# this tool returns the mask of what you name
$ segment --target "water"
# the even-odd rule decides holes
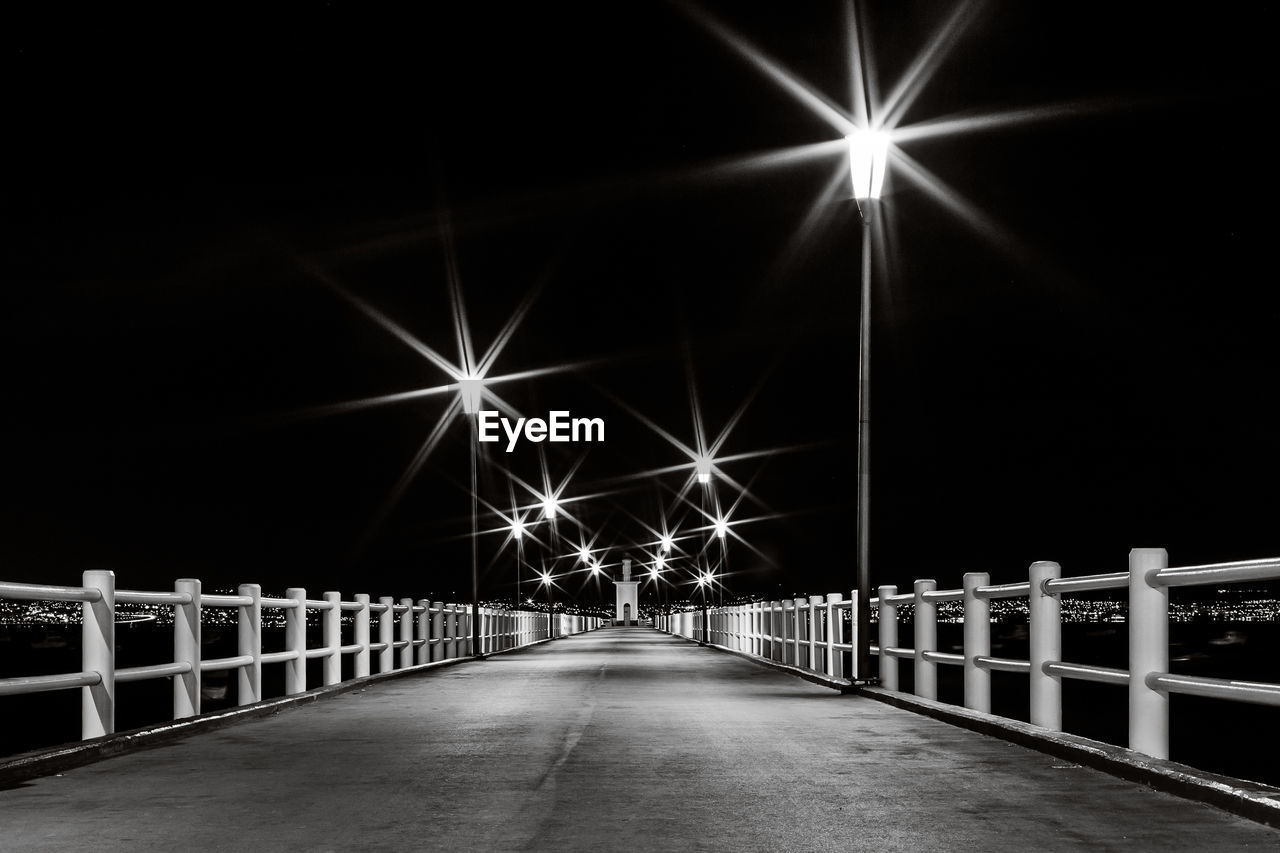
[[[1176,695],[1171,698],[1171,759],[1205,770],[1280,786],[1280,742],[1268,735],[1280,728],[1280,708]],[[1176,673],[1268,682],[1280,682],[1280,623],[1238,622],[1171,623],[1171,670]],[[0,757],[78,739],[80,731],[79,690],[66,690],[25,696],[1,697]],[[0,677],[79,671],[79,629],[0,627]],[[1127,743],[1127,688],[1069,680],[1063,682],[1063,719],[1065,731],[1121,746]],[[1069,624],[1063,626],[1064,660],[1125,669],[1127,653],[1127,626],[1103,623]],[[171,719],[173,683],[168,678],[117,685],[117,730],[122,731]],[[148,622],[117,626],[118,665],[123,667],[172,661],[172,627]],[[992,672],[993,712],[1016,720],[1029,721],[1027,678],[1022,674]],[[993,624],[993,656],[1026,660],[1028,653],[1025,625]],[[204,680],[203,711],[214,711],[236,705],[236,680],[224,673],[207,674]],[[204,627],[202,655],[205,659],[235,655],[235,627]],[[938,699],[960,706],[963,698],[962,669],[954,666],[938,666]],[[962,625],[938,624],[938,648],[944,651],[960,650]],[[264,697],[283,695],[283,665],[263,667]],[[283,649],[284,630],[263,628],[263,646],[265,651]],[[906,660],[899,665],[900,687],[908,693],[912,687],[912,665]],[[321,684],[320,660],[308,661],[308,685]],[[343,678],[353,677],[351,655],[344,655]],[[911,641],[910,621],[900,626],[904,646]],[[320,645],[319,630],[309,631],[308,646]]]

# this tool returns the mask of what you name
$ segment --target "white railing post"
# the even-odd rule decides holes
[[[261,680],[262,658],[261,643],[261,587],[257,584],[243,584],[238,587],[238,596],[251,598],[250,604],[238,606],[237,632],[239,656],[250,656],[251,662],[237,669],[237,705],[244,706],[258,702],[262,699]]]
[[[1129,551],[1129,748],[1155,758],[1167,759],[1169,755],[1169,694],[1148,686],[1148,675],[1168,673],[1168,587],[1152,583],[1151,576],[1168,565],[1167,551],[1162,548],[1139,548]]]
[[[976,594],[977,588],[989,585],[990,579],[987,573],[970,572],[963,575],[963,609],[964,703],[966,708],[990,714],[991,706],[991,685],[990,672],[977,664],[976,659],[982,656],[989,656],[991,648],[991,633],[989,609],[989,602]]]
[[[444,602],[431,602],[431,619],[430,638],[434,641],[430,647],[429,661],[443,660],[445,651],[444,644]]]
[[[356,613],[353,642],[360,647],[355,653],[354,664],[354,676],[358,678],[371,675],[370,596],[366,593],[355,594],[355,601],[360,606]]]
[[[842,655],[836,648],[836,644],[841,642],[839,637],[843,619],[842,609],[838,606],[842,601],[843,597],[841,593],[831,593],[826,596],[826,628],[825,637],[826,641],[825,662],[826,673],[833,677],[842,677]]]
[[[824,596],[810,596],[808,603],[808,668],[815,671],[821,671],[822,667],[818,664],[817,651],[817,642],[820,623],[818,617],[820,611],[817,609],[818,605],[824,604]]]
[[[936,664],[924,659],[924,651],[936,651],[936,604],[923,598],[923,594],[936,589],[936,580],[916,580],[914,586],[915,599],[914,604],[914,655],[915,695],[929,699],[936,699]]]
[[[421,607],[421,611],[417,616],[416,623],[416,639],[419,643],[415,656],[415,662],[420,665],[430,661],[430,628],[432,616],[430,602],[424,599],[417,602],[417,606]]]
[[[100,679],[97,684],[81,687],[82,709],[82,738],[87,739],[115,733],[115,640],[114,623],[115,585],[114,573],[109,570],[89,570],[82,573],[82,584],[84,588],[97,590],[101,595],[98,602],[82,602],[82,671],[99,673]]]
[[[399,641],[403,644],[399,650],[397,668],[407,668],[413,665],[413,614],[412,610],[413,602],[411,598],[402,598],[400,602],[404,609],[399,621]]]
[[[772,649],[773,653],[771,659],[785,664],[786,654],[786,639],[785,606],[783,600],[775,600],[770,602],[770,625]]]
[[[878,588],[879,603],[878,610],[879,675],[881,686],[888,690],[899,691],[899,666],[897,658],[887,653],[888,649],[898,646],[898,630],[897,607],[889,601],[890,597],[897,595],[897,585],[885,585]],[[855,642],[854,667],[856,671],[856,644]],[[856,626],[856,612],[853,620]],[[856,608],[856,597],[853,604]]]
[[[341,682],[342,661],[341,624],[341,594],[336,591],[326,591],[322,597],[329,605],[329,610],[324,611],[322,622],[323,632],[322,639],[328,651],[322,666],[322,683],[327,686]]]
[[[379,673],[383,673],[393,670],[395,665],[394,650],[394,598],[387,596],[379,597],[379,603],[382,607],[378,621],[378,642],[383,645],[379,653]]]
[[[292,695],[306,691],[306,594],[304,588],[288,588],[285,596],[295,602],[295,606],[285,610],[285,650],[294,653],[295,657],[285,662],[285,695]]]
[[[443,615],[445,634],[444,646],[445,646],[444,659],[451,659],[459,656],[457,645],[457,615],[455,605],[447,603],[444,607]]]
[[[805,666],[800,661],[800,643],[804,638],[803,630],[804,618],[801,614],[804,610],[805,598],[791,598],[791,639],[796,640],[791,645],[791,666]]]
[[[189,672],[175,676],[173,680],[174,719],[181,719],[201,714],[201,582],[197,579],[181,579],[175,582],[175,593],[191,596],[190,604],[174,604],[174,662],[188,664],[191,668]]]
[[[1061,645],[1060,599],[1046,590],[1043,585],[1049,580],[1060,577],[1061,571],[1058,562],[1040,561],[1032,564],[1029,573],[1029,603],[1030,723],[1054,731],[1060,731],[1062,727],[1062,686],[1060,677],[1044,672],[1045,662],[1062,660]]]

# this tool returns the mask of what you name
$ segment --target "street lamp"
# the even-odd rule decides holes
[[[709,632],[709,625],[707,599],[707,588],[710,583],[710,573],[707,571],[700,571],[697,580],[697,585],[701,593],[702,635],[701,645],[706,645],[710,643]]]
[[[709,457],[702,456],[695,459],[696,474],[696,478],[699,483],[705,485],[709,484],[711,480],[711,474],[712,462]]]
[[[470,457],[472,520],[471,542],[472,546],[471,563],[472,585],[471,629],[472,655],[480,656],[480,636],[478,562],[478,477],[477,470],[478,438],[478,415],[483,395],[483,380],[469,375],[459,379],[458,383],[463,410],[470,423]]]
[[[889,136],[884,131],[859,130],[847,136],[853,197],[857,200],[863,224],[859,318],[858,451],[856,608],[855,619],[857,639],[854,656],[854,679],[867,679],[870,672],[870,515],[869,511],[870,457],[870,405],[871,275],[872,265],[870,223],[882,191],[889,146]]]
[[[551,520],[555,518],[559,503],[553,495],[543,500],[541,504],[544,514],[544,519]]]
[[[662,535],[660,542],[660,552],[665,555],[670,554],[673,546],[673,538],[669,535]]]
[[[520,606],[520,595],[522,575],[522,557],[524,528],[524,524],[519,518],[515,518],[512,522],[511,527],[511,535],[515,542],[517,551],[517,573],[516,594],[515,599],[517,610]]]
[[[540,583],[546,587],[548,602],[548,639],[555,639],[554,620],[553,587],[553,580],[550,571],[543,570],[540,574]]]

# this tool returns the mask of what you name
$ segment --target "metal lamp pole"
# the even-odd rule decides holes
[[[481,658],[480,637],[478,562],[478,475],[477,471],[478,439],[478,413],[483,391],[482,380],[473,378],[463,378],[459,382],[464,413],[470,422],[470,446],[469,450],[471,482],[471,567],[472,589],[471,616],[471,651],[473,656]]]
[[[862,222],[861,267],[859,322],[858,449],[857,532],[856,628],[857,632],[853,676],[855,680],[868,680],[871,669],[870,640],[870,389],[872,241],[871,224],[878,209],[888,150],[888,135],[881,132],[865,130],[856,132],[848,137],[853,195],[858,204]]]

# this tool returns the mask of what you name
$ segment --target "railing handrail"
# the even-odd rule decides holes
[[[1280,579],[1280,557],[1168,568],[1165,549],[1133,549],[1128,571],[1061,577],[1058,563],[1032,563],[1029,580],[992,585],[986,573],[968,573],[961,589],[938,590],[933,580],[917,580],[912,591],[899,593],[895,586],[881,586],[869,600],[879,612],[878,642],[871,651],[880,658],[880,682],[887,689],[898,690],[898,660],[911,659],[915,668],[914,693],[936,700],[936,666],[964,666],[965,707],[990,713],[990,671],[1028,674],[1032,724],[1061,731],[1061,682],[1066,678],[1128,687],[1130,702],[1129,748],[1160,758],[1168,758],[1168,695],[1176,693],[1280,706],[1280,684],[1168,673],[1168,588]],[[838,653],[854,649],[856,632],[846,644],[841,636],[845,611],[857,598],[856,590],[848,600],[835,596],[786,599],[707,609],[705,620],[696,611],[660,616],[658,626],[677,635],[719,643],[747,653],[842,678],[843,666]],[[1066,595],[1122,588],[1129,589],[1129,669],[1122,669],[1062,661],[1060,597]],[[1026,597],[1028,604],[1029,659],[991,657],[990,600]],[[962,655],[937,650],[937,603],[963,601],[964,642]],[[898,643],[899,608],[914,606],[912,648]]]
[[[178,579],[172,592],[116,589],[112,571],[86,571],[81,587],[0,582],[0,599],[81,602],[82,658],[79,672],[0,678],[0,696],[79,688],[86,692],[82,707],[82,738],[111,734],[115,728],[115,684],[159,678],[174,678],[174,719],[200,714],[202,674],[227,671],[236,672],[238,704],[245,705],[262,700],[261,666],[284,664],[286,696],[307,690],[307,660],[320,660],[324,685],[341,683],[343,656],[351,655],[353,678],[370,676],[375,651],[378,674],[433,662],[503,651],[598,628],[604,621],[598,617],[490,606],[477,607],[479,648],[473,648],[472,606],[421,599],[382,597],[376,604],[366,593],[344,602],[338,592],[325,592],[323,599],[308,599],[304,588],[289,588],[284,597],[265,597],[257,584],[242,584],[236,594],[202,593],[199,579]],[[173,607],[174,661],[119,669],[115,663],[114,629],[118,604]],[[214,659],[201,659],[201,610],[205,607],[237,608],[237,655]],[[284,612],[285,649],[262,651],[262,609]],[[307,615],[320,616],[322,644],[307,647]],[[349,621],[353,642],[342,643],[343,612],[355,614]],[[370,629],[377,621],[377,641]]]

